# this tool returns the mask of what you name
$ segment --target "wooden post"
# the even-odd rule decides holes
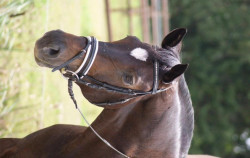
[[[149,16],[148,12],[149,10],[148,6],[148,2],[144,0],[141,0],[141,23],[142,27],[143,39],[144,42],[148,43],[152,42],[150,40],[150,33],[149,24],[150,26],[149,20]]]
[[[162,0],[162,10],[163,24],[163,28],[164,36],[168,34],[170,29],[169,28],[169,15],[168,4],[168,0]]]
[[[157,20],[158,16],[157,4],[157,0],[151,0],[152,5],[151,8],[152,25],[152,31],[153,37],[152,35],[153,39],[153,44],[159,44],[158,39],[158,28],[159,30],[158,22],[158,18]]]
[[[112,31],[111,24],[110,11],[109,0],[105,0],[106,12],[107,25],[108,31],[108,39],[111,43],[112,39]]]
[[[133,30],[132,15],[131,4],[131,0],[127,0],[127,8],[128,22],[128,27],[129,35],[133,35]]]

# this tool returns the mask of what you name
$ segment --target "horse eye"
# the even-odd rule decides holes
[[[133,77],[133,76],[128,74],[124,74],[122,78],[123,78],[123,82],[128,85],[133,85],[134,82]]]

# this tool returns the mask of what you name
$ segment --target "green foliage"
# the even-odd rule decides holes
[[[22,23],[22,22],[19,17],[22,17],[26,12],[27,8],[31,6],[32,2],[32,0],[2,0],[0,3],[0,37],[1,48],[8,48],[8,49],[12,48],[16,38],[16,33],[13,33],[19,28]]]
[[[250,78],[249,74],[250,70],[250,56],[249,52],[250,48],[250,18],[246,15],[250,15],[250,6],[248,1],[243,1],[214,0],[206,1],[190,0],[186,1],[182,0],[170,1],[171,23],[171,28],[184,27],[188,28],[188,34],[184,41],[183,54],[184,62],[189,62],[190,66],[189,70],[186,74],[187,81],[191,92],[195,113],[195,132],[190,153],[203,153],[225,157],[246,157],[250,155],[250,150],[246,145],[246,139],[250,137],[250,108],[249,103],[250,99],[249,84]],[[243,140],[242,134],[246,135]]]
[[[0,56],[0,79],[1,77],[0,84],[0,137],[6,136],[15,131],[17,126],[20,125],[22,119],[12,121],[13,113],[25,108],[27,107],[17,107],[17,105],[20,100],[20,96],[21,90],[19,85],[14,83],[16,82],[20,83],[21,78],[17,75],[20,71],[18,63],[12,62],[11,63],[12,55],[10,52],[14,45],[18,33],[15,33],[18,28],[24,23],[20,19],[25,13],[28,7],[31,6],[32,2],[31,0],[18,0],[14,1],[4,0],[0,2],[0,43],[1,43],[0,47],[1,51]],[[13,123],[9,124],[10,120]]]

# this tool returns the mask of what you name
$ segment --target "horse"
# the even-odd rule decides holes
[[[137,37],[129,36],[123,39],[112,42],[102,42],[93,37],[86,37],[73,35],[59,30],[49,31],[36,41],[34,52],[34,56],[36,61],[39,66],[51,68],[55,71],[59,70],[69,81],[69,93],[78,109],[71,87],[73,81],[79,86],[84,97],[94,105],[100,106],[104,108],[101,113],[89,127],[60,124],[48,127],[35,132],[21,139],[13,138],[6,138],[0,139],[0,157],[23,157],[74,158],[78,157],[99,158],[120,158],[124,157],[139,158],[182,158],[187,157],[193,135],[194,123],[194,114],[189,90],[184,77],[184,73],[189,65],[181,63],[181,49],[182,41],[187,31],[185,28],[179,28],[170,32],[163,40],[160,47],[141,42]]]

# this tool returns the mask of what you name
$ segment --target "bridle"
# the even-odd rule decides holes
[[[148,91],[135,90],[133,89],[120,87],[112,85],[111,84],[100,81],[92,77],[87,75],[87,74],[91,67],[94,61],[98,51],[98,48],[99,44],[97,39],[93,37],[87,37],[87,44],[85,48],[81,50],[78,54],[64,63],[54,68],[53,68],[52,72],[59,70],[60,70],[64,77],[68,78],[69,83],[69,87],[72,87],[72,81],[76,82],[77,83],[82,84],[94,89],[105,90],[109,92],[118,93],[127,95],[131,96],[131,97],[113,102],[108,102],[110,101],[98,103],[93,102],[91,103],[100,106],[109,106],[121,104],[125,103],[137,97],[146,95],[159,93],[167,90],[167,88],[159,89],[158,90],[159,82],[159,62],[156,60],[154,60],[153,82],[153,86],[152,90]],[[86,55],[82,63],[78,69],[74,72],[67,69],[68,65],[72,62],[78,58],[81,58],[85,53]],[[73,93],[70,93],[71,98],[73,95]],[[88,81],[86,81],[87,78]]]
[[[120,87],[103,82],[96,79],[92,77],[87,75],[96,57],[98,50],[98,48],[99,44],[97,39],[93,37],[87,37],[87,43],[86,47],[73,57],[64,63],[52,69],[52,73],[58,70],[60,70],[64,77],[68,78],[68,91],[70,96],[74,103],[76,108],[80,113],[85,121],[94,133],[107,145],[121,155],[128,158],[130,157],[126,155],[121,152],[115,148],[97,133],[89,123],[80,110],[77,105],[72,88],[73,84],[72,83],[73,81],[77,83],[85,85],[91,88],[101,90],[105,90],[109,92],[124,94],[128,95],[131,97],[113,102],[105,102],[97,103],[93,102],[91,103],[96,105],[103,106],[111,106],[125,103],[131,100],[140,96],[143,96],[151,94],[156,94],[165,91],[171,87],[160,89],[158,89],[159,85],[159,63],[156,59],[154,60],[153,79],[153,86],[152,90],[148,91],[135,90],[133,89]],[[75,72],[68,70],[68,65],[75,60],[82,57],[85,53],[86,54],[85,58],[84,58],[82,63],[78,69]],[[92,82],[89,82],[84,79],[86,79]]]

